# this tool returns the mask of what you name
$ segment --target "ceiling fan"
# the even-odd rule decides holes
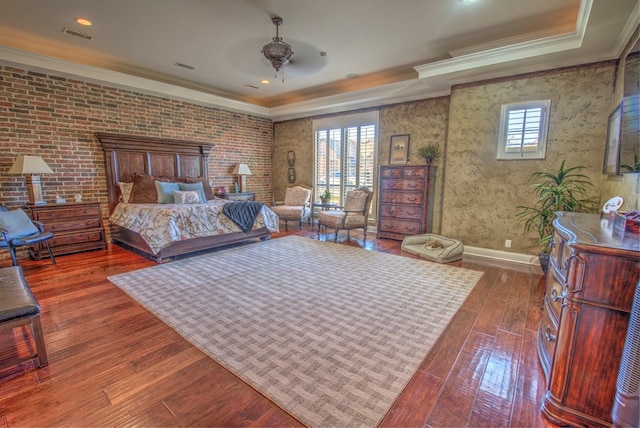
[[[239,71],[263,78],[268,70],[275,71],[276,78],[280,74],[284,82],[285,76],[292,79],[309,77],[316,74],[326,67],[327,59],[327,54],[319,48],[309,43],[289,38],[285,41],[279,34],[279,28],[284,20],[278,16],[274,16],[270,19],[276,27],[276,34],[272,41],[266,44],[264,39],[255,39],[245,40],[233,46],[227,57],[229,62]]]

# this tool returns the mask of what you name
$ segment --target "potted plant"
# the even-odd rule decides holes
[[[436,161],[439,157],[441,153],[438,145],[432,143],[422,146],[418,147],[417,152],[418,156],[425,159],[427,165],[430,165]]]
[[[320,199],[322,204],[326,204],[331,198],[331,194],[329,190],[325,190],[320,196]]]
[[[587,176],[578,172],[586,168],[582,166],[566,167],[564,160],[556,173],[546,172],[534,172],[528,180],[533,183],[533,190],[537,202],[532,206],[518,206],[519,211],[517,215],[520,221],[524,221],[525,231],[536,231],[538,235],[535,243],[542,247],[540,257],[540,261],[543,271],[547,273],[548,262],[554,233],[553,220],[557,211],[581,212],[596,212],[596,203],[587,193],[594,187]]]

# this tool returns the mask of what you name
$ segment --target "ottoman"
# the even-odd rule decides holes
[[[403,241],[401,249],[407,252],[438,263],[446,263],[462,259],[464,248],[462,242],[457,240],[434,234],[423,234],[405,237]]]

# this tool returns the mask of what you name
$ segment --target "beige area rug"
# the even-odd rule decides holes
[[[433,345],[480,278],[482,272],[431,263],[425,261],[293,236],[236,247],[114,276],[108,278],[196,346],[306,425],[314,427],[375,426],[379,424]]]

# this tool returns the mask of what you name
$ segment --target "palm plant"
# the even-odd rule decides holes
[[[551,250],[551,243],[553,239],[554,228],[552,223],[557,211],[581,212],[596,212],[596,201],[589,197],[589,191],[594,187],[587,176],[578,172],[586,168],[582,166],[566,168],[564,160],[556,173],[538,172],[531,175],[528,181],[533,183],[534,194],[537,198],[535,206],[518,206],[519,211],[516,216],[524,223],[525,231],[535,231],[539,234],[535,244],[542,246],[542,252],[548,254]]]

